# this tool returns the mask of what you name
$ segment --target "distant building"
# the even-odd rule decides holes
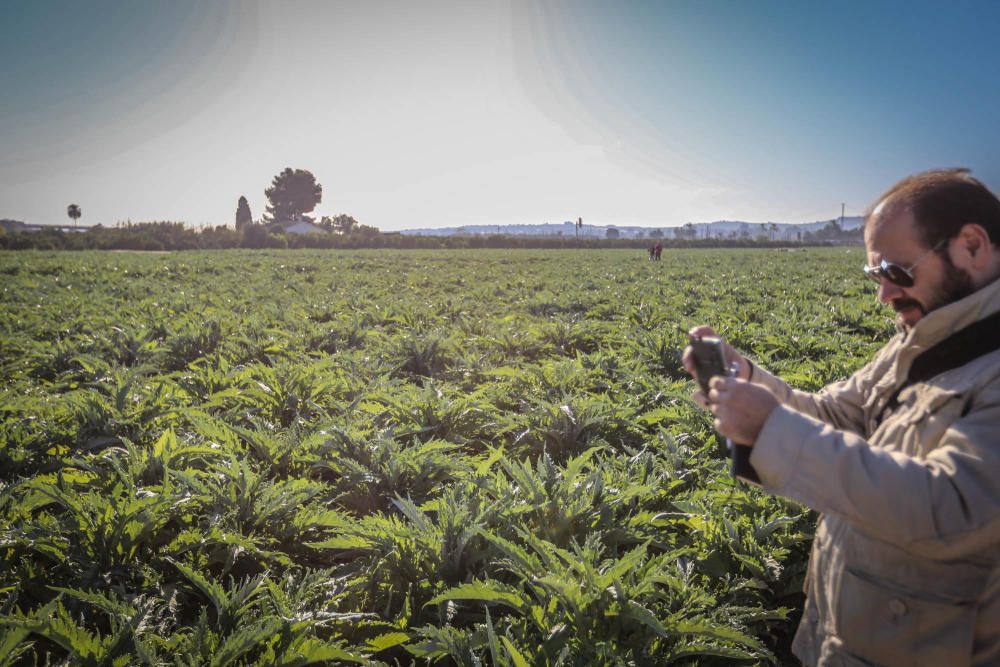
[[[12,232],[25,231],[26,224],[22,221],[7,219],[0,219],[0,228],[2,228],[8,232]]]
[[[329,233],[326,229],[312,222],[298,218],[295,219],[276,222],[269,225],[269,231],[280,231],[286,234],[304,235],[305,234],[320,234],[325,235]]]
[[[89,227],[83,227],[56,225],[29,224],[21,221],[8,219],[2,219],[0,222],[0,228],[9,233],[29,233],[45,231],[57,231],[65,233],[82,233],[87,231]]]

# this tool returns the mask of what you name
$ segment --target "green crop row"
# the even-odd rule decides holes
[[[782,663],[797,617],[813,519],[803,508],[731,481],[724,446],[690,398],[692,387],[679,362],[687,327],[707,321],[753,357],[801,388],[814,389],[854,371],[894,330],[860,277],[861,250],[675,250],[654,264],[635,251],[594,251],[94,253],[0,253],[0,664],[175,665],[340,664],[573,665]]]

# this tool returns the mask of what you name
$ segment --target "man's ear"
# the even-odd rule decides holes
[[[957,237],[959,254],[965,255],[971,264],[981,266],[988,262],[992,254],[993,248],[988,232],[979,223],[967,223],[961,228]]]

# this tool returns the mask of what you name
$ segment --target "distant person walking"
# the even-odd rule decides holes
[[[661,242],[657,242],[653,248],[654,252],[654,258],[656,261],[660,261],[663,247]]]
[[[656,248],[655,244],[649,246],[648,251],[649,256],[649,260],[651,261],[655,260]]]

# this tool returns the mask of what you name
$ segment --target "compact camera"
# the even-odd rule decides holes
[[[697,378],[703,393],[707,396],[709,389],[709,382],[712,377],[730,375],[724,352],[722,340],[717,337],[704,336],[691,340]]]
[[[722,339],[708,335],[691,340],[697,378],[703,392],[707,398],[711,378],[717,376],[728,376],[732,374],[726,359]],[[756,484],[761,485],[761,481],[756,471],[750,463],[751,448],[735,444],[727,438],[727,445],[731,454],[731,472],[734,477]]]

